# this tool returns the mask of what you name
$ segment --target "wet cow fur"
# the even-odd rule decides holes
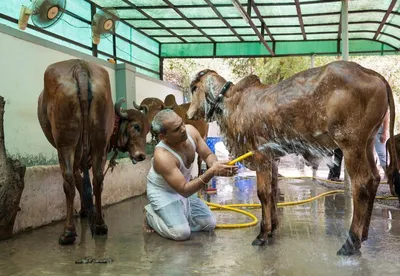
[[[123,99],[113,106],[108,72],[101,66],[78,59],[73,59],[55,63],[48,66],[44,74],[44,88],[38,99],[38,118],[42,129],[49,142],[57,149],[59,162],[63,178],[63,184],[67,205],[67,216],[65,221],[64,230],[59,239],[59,244],[72,244],[75,240],[76,234],[73,216],[73,205],[76,186],[81,198],[81,215],[89,215],[92,233],[100,235],[107,234],[108,230],[103,218],[101,197],[107,153],[112,150],[128,151],[133,163],[145,160],[145,137],[149,130],[149,124],[145,115],[137,110],[120,110]],[[95,197],[95,210],[93,205],[92,190],[89,176],[89,168],[92,168],[93,178],[93,190]],[[114,146],[109,142],[113,136]]]
[[[352,255],[359,252],[362,242],[368,238],[368,232],[375,195],[380,181],[380,177],[374,158],[374,138],[390,106],[390,137],[393,137],[395,112],[393,96],[390,86],[382,76],[353,62],[338,61],[301,72],[277,84],[268,87],[260,82],[257,76],[251,75],[230,86],[213,114],[207,114],[226,81],[213,70],[203,70],[197,74],[191,84],[192,100],[187,116],[192,119],[205,118],[210,121],[216,120],[226,141],[227,148],[233,156],[239,156],[249,151],[256,151],[260,145],[267,145],[264,150],[256,152],[252,157],[244,161],[245,165],[257,172],[257,191],[262,207],[262,217],[259,234],[252,245],[264,245],[278,226],[277,207],[277,165],[273,158],[289,153],[303,153],[307,151],[316,156],[323,156],[339,146],[343,150],[347,170],[351,179],[354,207],[352,223],[349,232],[349,237],[337,253],[341,255]],[[400,185],[394,143],[390,143],[389,150],[391,161],[388,171],[389,180],[392,193]]]

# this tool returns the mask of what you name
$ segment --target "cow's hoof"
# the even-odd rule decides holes
[[[66,245],[73,244],[75,242],[77,234],[76,234],[75,230],[65,230],[63,234],[59,237],[59,244],[62,245]]]
[[[356,247],[350,244],[347,239],[345,244],[341,247],[341,249],[337,251],[337,255],[342,256],[347,256],[360,255],[361,253],[358,247]]]
[[[108,232],[108,228],[106,224],[102,224],[104,225],[96,225],[95,228],[95,234],[98,235],[107,235]]]
[[[257,238],[252,242],[253,247],[254,246],[264,246],[266,244],[266,240],[261,239]]]

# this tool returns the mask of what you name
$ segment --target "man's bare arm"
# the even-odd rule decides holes
[[[191,181],[187,182],[180,170],[176,162],[172,161],[170,153],[160,151],[154,154],[154,168],[157,173],[160,174],[175,191],[184,197],[188,197],[198,191],[207,183],[211,180],[214,175],[213,170],[207,170],[203,175],[202,173],[201,178],[196,178]]]

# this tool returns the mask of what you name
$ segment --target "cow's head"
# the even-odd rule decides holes
[[[119,150],[123,152],[129,152],[129,154],[133,164],[136,164],[137,162],[145,160],[146,156],[145,149],[146,151],[146,136],[149,131],[150,127],[146,114],[147,110],[146,107],[140,110],[134,109],[122,110],[121,106],[125,99],[120,99],[115,105],[115,111],[116,115],[120,117],[120,121],[118,131],[117,145]]]
[[[192,98],[190,106],[187,115],[188,119],[194,120],[203,119],[212,119],[210,118],[206,118],[207,113],[210,109],[214,101],[218,95],[219,91],[226,81],[214,71],[207,69],[199,72],[192,81],[190,85],[190,89],[192,94]]]
[[[156,114],[163,109],[164,105],[162,101],[160,99],[152,97],[148,97],[148,98],[143,99],[140,105],[137,105],[134,100],[133,102],[133,106],[137,109],[145,112],[147,116],[148,120],[150,124]]]

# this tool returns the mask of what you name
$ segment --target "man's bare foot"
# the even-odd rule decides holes
[[[154,231],[154,229],[153,229],[148,225],[147,220],[147,212],[145,208],[143,210],[143,229],[144,233],[153,233]]]

